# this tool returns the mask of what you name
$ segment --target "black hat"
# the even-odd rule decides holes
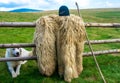
[[[70,15],[69,10],[67,6],[61,6],[59,9],[59,16],[69,16]]]

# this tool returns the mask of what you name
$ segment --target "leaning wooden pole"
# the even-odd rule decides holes
[[[22,28],[33,28],[37,25],[36,24],[35,22],[0,22],[0,28],[4,27],[11,28],[9,27]],[[95,27],[100,27],[98,28],[102,27],[111,28],[115,27],[120,28],[120,23],[85,23],[86,28],[87,27],[92,27],[90,28]]]
[[[88,45],[90,49],[91,53],[93,56],[95,62],[98,70],[104,83],[106,83],[105,77],[104,76],[99,65],[94,53],[93,49],[91,44],[87,33],[85,29],[86,40],[87,38]],[[80,17],[82,18],[82,15],[81,17],[79,6],[77,2],[76,1],[76,6],[79,13],[78,12],[79,16]]]
[[[37,60],[37,56],[31,56],[27,57],[18,57],[4,58],[0,58],[0,62],[11,61],[16,61],[29,60]],[[112,49],[114,50],[109,50],[97,51],[93,52],[96,56],[100,56],[102,54],[109,54],[120,53],[120,49]],[[85,52],[87,53],[83,53],[84,58],[85,57],[92,56],[91,52]]]

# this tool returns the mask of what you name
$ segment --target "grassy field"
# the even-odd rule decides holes
[[[0,83],[65,83],[62,77],[61,79],[57,73],[55,73],[50,77],[46,77],[41,75],[38,70],[36,61],[29,61],[24,65],[22,65],[21,69],[21,73],[18,77],[13,79],[7,69],[6,63],[4,62],[0,62]],[[120,58],[119,56],[120,54],[110,54],[106,55],[96,56],[106,80],[109,83],[120,83]],[[115,8],[117,9],[105,9],[81,10],[81,13],[85,22],[98,22],[107,23],[112,22],[110,23],[118,22],[119,24],[120,20],[120,8]],[[20,29],[11,28],[7,29],[9,28],[0,28],[0,43],[31,43],[33,38],[34,30],[34,28],[24,29],[18,28]],[[103,83],[103,82],[99,74],[94,61],[93,57],[84,57],[83,63],[84,69],[79,78],[75,79],[72,80],[72,83]],[[44,11],[46,12],[34,13],[16,13],[4,12],[0,12],[0,22],[6,22],[4,21],[12,22],[16,21],[17,22],[24,22],[26,21],[31,22],[35,21],[40,17],[46,15],[53,14],[57,14],[57,12],[55,11]],[[90,40],[110,39],[119,38],[120,38],[120,29],[118,28],[112,28],[107,29],[103,28],[87,28],[87,30]],[[119,43],[115,43],[111,44],[104,44],[96,45],[92,45],[95,51],[99,50],[118,49],[120,48],[120,44]],[[4,57],[5,51],[5,49],[0,49],[0,57]],[[75,10],[71,10],[71,13],[77,15],[77,11]],[[89,51],[88,47],[89,46],[85,45],[85,52]],[[32,50],[30,49],[26,48],[29,50]]]

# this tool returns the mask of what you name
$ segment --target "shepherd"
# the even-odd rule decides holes
[[[70,15],[69,10],[66,6],[61,6],[59,9],[59,15],[54,15],[44,16],[38,19],[36,23],[36,27],[34,37],[34,42],[36,46],[37,47],[33,49],[33,54],[36,55],[37,55],[38,62],[38,66],[40,73],[47,76],[51,76],[55,71],[57,69],[56,67],[58,66],[58,71],[60,76],[64,76],[65,81],[70,82],[71,82],[71,79],[76,78],[79,76],[83,69],[82,62],[82,54],[84,49],[85,35],[85,29],[83,19],[75,15]]]

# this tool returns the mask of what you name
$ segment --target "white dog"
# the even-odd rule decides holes
[[[5,56],[6,58],[13,57],[21,57],[30,56],[31,52],[26,50],[23,48],[8,48],[7,47]],[[20,73],[20,69],[21,65],[26,63],[28,61],[9,61],[7,62],[8,68],[13,78],[17,77]]]

